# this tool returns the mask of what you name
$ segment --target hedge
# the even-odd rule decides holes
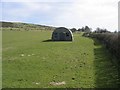
[[[85,33],[84,36],[85,36],[89,37],[87,36],[94,38],[95,38],[102,42],[105,46],[112,54],[113,55],[117,58],[117,61],[120,65],[120,33]]]

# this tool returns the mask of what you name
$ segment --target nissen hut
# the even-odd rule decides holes
[[[55,41],[73,41],[73,36],[72,32],[68,29],[63,27],[58,27],[60,28],[57,28],[53,31],[52,36],[52,40]]]

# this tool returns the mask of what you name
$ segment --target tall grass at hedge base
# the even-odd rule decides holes
[[[118,70],[118,75],[119,73],[118,77],[119,79],[118,80],[118,84],[120,87],[120,33],[84,33],[83,36],[94,38],[100,41],[101,43],[102,41],[102,45],[103,43],[105,47],[110,51],[112,56],[115,58],[114,61],[116,63]]]
[[[92,37],[90,38],[95,38],[104,44],[106,48],[110,51],[113,56],[115,56],[117,61],[118,65],[120,64],[120,33],[84,33],[83,36]]]

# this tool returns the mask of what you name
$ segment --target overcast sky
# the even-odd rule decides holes
[[[81,28],[82,26],[86,26],[86,25],[90,27],[94,30],[98,27],[102,28],[106,28],[110,31],[113,31],[118,30],[118,1],[120,0],[2,0],[1,4],[2,4],[2,13],[2,21],[11,21],[22,22],[38,24],[44,25],[59,26],[71,28]]]

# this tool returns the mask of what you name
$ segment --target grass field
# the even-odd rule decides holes
[[[74,87],[83,88],[96,88],[94,87],[101,88],[113,88],[117,87],[118,73],[116,68],[113,64],[112,60],[108,51],[98,42],[88,38],[84,37],[82,37],[82,34],[78,33],[74,33],[74,41],[72,42],[53,42],[48,40],[51,38],[51,31],[3,31],[3,59],[2,63],[3,75],[2,80],[3,88],[67,88],[76,88]]]

